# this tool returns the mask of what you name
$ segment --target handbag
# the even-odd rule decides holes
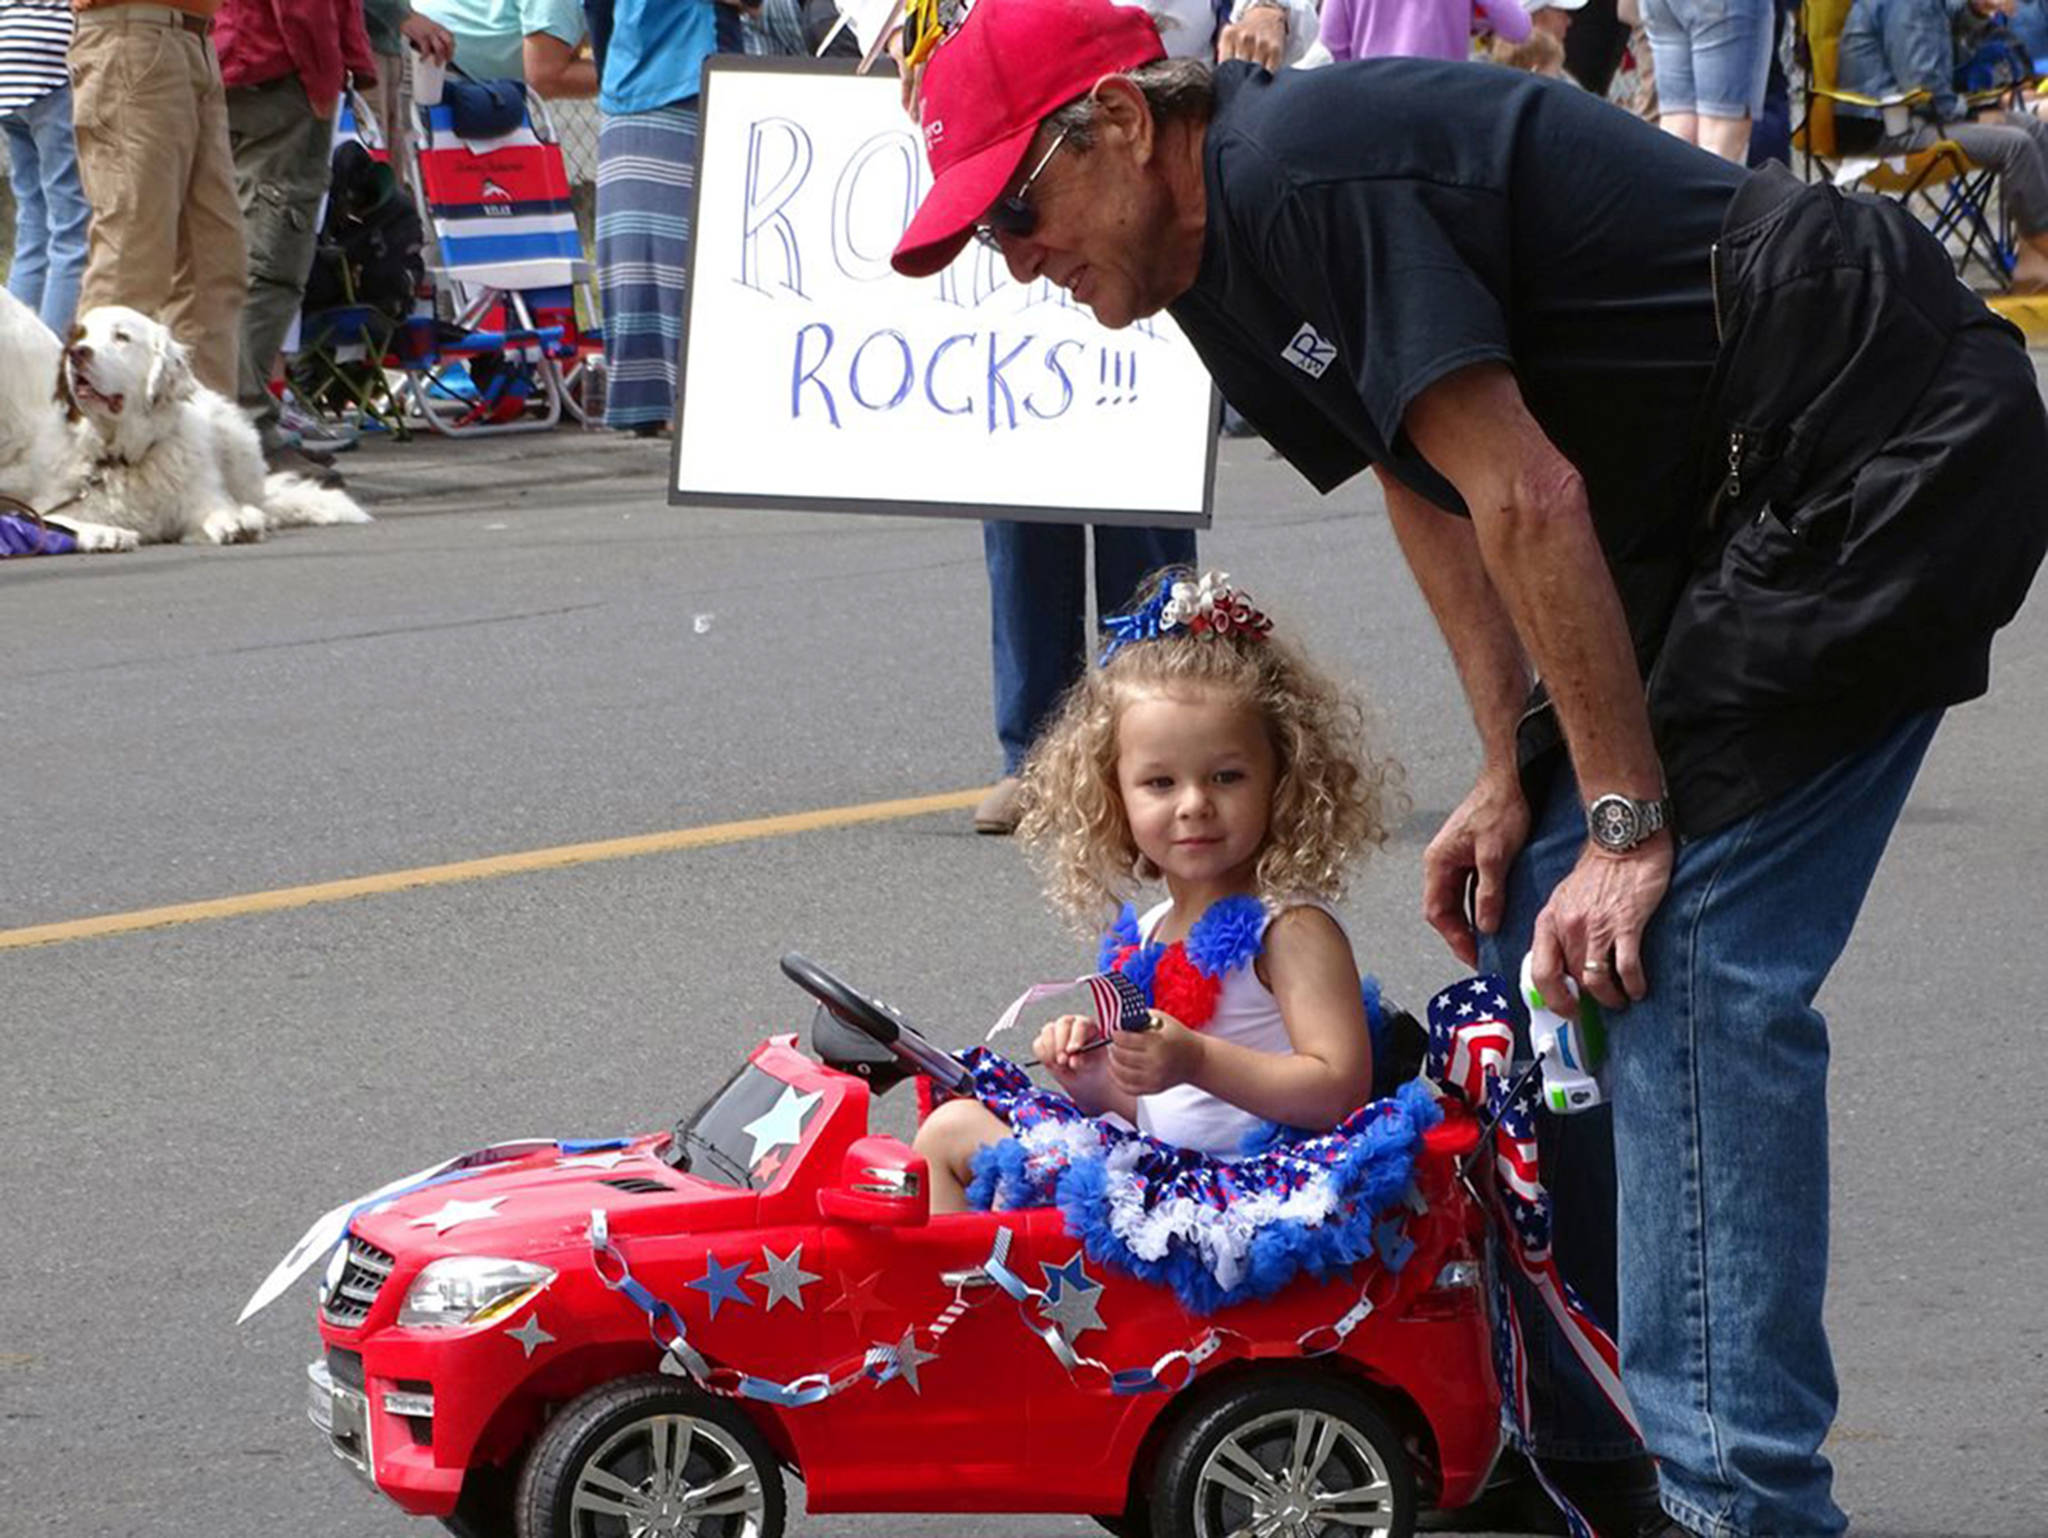
[[[525,87],[521,81],[510,79],[478,80],[452,73],[445,83],[442,101],[450,111],[452,126],[457,136],[467,140],[499,138],[514,131],[525,121],[526,109]]]

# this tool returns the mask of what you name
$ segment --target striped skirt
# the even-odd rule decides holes
[[[699,120],[695,102],[634,114],[605,117],[600,134],[596,222],[596,257],[602,304],[608,380],[605,423],[615,430],[669,423],[674,409],[679,345],[683,334]]]

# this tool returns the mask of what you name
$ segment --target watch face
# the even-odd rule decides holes
[[[1638,820],[1634,807],[1624,798],[1617,796],[1605,796],[1596,801],[1589,812],[1590,831],[1593,839],[1605,849],[1624,850],[1632,846],[1637,837]]]

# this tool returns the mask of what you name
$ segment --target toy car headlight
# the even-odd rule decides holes
[[[493,1257],[465,1256],[435,1260],[422,1271],[409,1288],[397,1322],[402,1326],[458,1326],[484,1323],[516,1310],[556,1277],[555,1270],[523,1261]]]

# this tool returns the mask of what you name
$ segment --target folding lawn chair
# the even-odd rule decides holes
[[[454,315],[451,325],[420,315],[400,331],[393,360],[403,369],[414,410],[435,431],[457,436],[542,430],[583,414],[567,377],[582,361],[584,345],[577,318],[577,299],[590,280],[564,162],[544,105],[529,92],[522,124],[500,138],[469,140],[458,135],[446,103],[421,108],[415,179],[422,211],[439,243],[442,262],[433,275],[450,286]]]
[[[334,183],[318,217],[322,239],[291,353],[288,377],[294,397],[308,413],[343,430],[377,426],[401,438],[409,436],[403,400],[394,392],[385,368],[399,325],[413,305],[396,310],[394,294],[400,286],[416,292],[422,273],[418,250],[420,230],[409,197],[392,172],[382,132],[352,90],[343,92],[332,152]],[[357,267],[364,254],[347,249],[351,242],[378,246],[377,272],[366,274]],[[383,285],[393,294],[358,292],[365,276],[372,291]],[[386,232],[405,249],[383,249]]]
[[[1905,154],[1885,155],[1852,179],[1856,188],[1903,202],[1945,244],[1963,277],[1973,262],[1980,265],[2001,290],[2010,284],[2014,248],[2005,224],[1995,173],[1974,161],[1957,144],[1944,139],[1927,148]],[[1837,106],[1843,103],[1882,110],[1889,124],[1929,97],[1924,90],[1882,100],[1837,88],[1840,41],[1852,0],[1805,0],[1800,21],[1808,59],[1804,119],[1794,135],[1806,179],[1837,179],[1854,156],[1841,147]]]

